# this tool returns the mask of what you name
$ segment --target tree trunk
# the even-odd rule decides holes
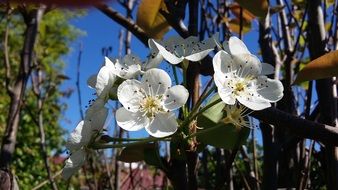
[[[13,177],[10,171],[10,165],[15,148],[17,133],[19,127],[20,115],[23,97],[24,97],[27,82],[31,72],[32,62],[32,58],[34,46],[36,39],[39,21],[40,21],[44,12],[45,8],[43,5],[39,9],[31,11],[26,15],[24,15],[26,26],[25,37],[23,47],[21,54],[21,60],[20,65],[19,72],[16,78],[16,81],[13,87],[10,95],[11,99],[7,119],[6,129],[2,141],[2,145],[0,155],[0,167],[2,171],[0,178],[5,181],[10,181],[11,187],[13,189]],[[4,187],[5,183],[0,183],[0,189],[5,189],[8,187]]]

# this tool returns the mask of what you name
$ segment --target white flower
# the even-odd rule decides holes
[[[125,80],[118,88],[118,99],[123,106],[117,110],[116,115],[117,124],[122,128],[129,131],[135,131],[144,128],[151,135],[158,138],[168,136],[176,132],[178,126],[175,115],[172,111],[178,109],[186,103],[189,95],[187,89],[180,85],[178,85],[171,87],[171,80],[168,74],[164,70],[154,68],[145,72],[144,76],[142,78],[141,82],[136,80]]]
[[[187,37],[189,38],[184,39],[178,36],[174,37],[172,37],[161,43],[156,42],[155,40],[151,39],[149,43],[150,43],[154,44],[157,48],[159,52],[163,57],[165,59],[172,64],[177,64],[183,61],[184,59],[195,62],[199,61],[208,55],[209,52],[213,50],[215,46],[215,42],[213,38],[206,39],[205,41],[200,42],[198,38],[198,37],[193,36]]]
[[[65,165],[62,171],[62,176],[64,179],[68,179],[76,172],[80,169],[85,162],[86,158],[86,153],[84,149],[80,149],[70,155],[70,157],[65,161]]]
[[[231,36],[229,40],[230,41],[224,41],[223,43],[223,47],[226,52],[234,56],[239,56],[247,54],[251,54],[252,55],[244,43],[240,39],[235,36]],[[272,65],[265,63],[261,63],[262,68],[262,72],[261,75],[268,75],[274,73],[274,68]]]
[[[98,132],[101,131],[104,126],[108,113],[108,109],[104,107],[104,105],[103,100],[99,99],[98,99],[90,106],[86,112],[86,114],[85,119],[79,122],[77,126],[73,131],[68,138],[66,145],[67,149],[72,152],[78,150],[82,147],[88,145],[93,135]]]
[[[230,55],[224,51],[220,51],[213,57],[213,65],[215,73],[214,76],[215,83],[218,88],[218,92],[221,98],[226,104],[233,105],[236,103],[236,99],[245,106],[253,110],[261,110],[271,106],[270,102],[276,102],[282,98],[283,94],[283,86],[279,80],[273,80],[262,75],[262,67],[258,58],[251,54]]]
[[[97,95],[100,97],[107,98],[107,97],[117,78],[117,76],[121,78],[126,79],[132,78],[139,74],[141,70],[141,63],[140,59],[136,56],[129,54],[130,55],[126,55],[123,59],[116,59],[112,61],[107,57],[105,57],[105,64],[99,71],[97,75],[91,75],[87,81],[88,86],[92,88],[96,89]]]
[[[160,53],[158,49],[155,44],[153,39],[149,39],[148,41],[148,45],[150,50],[150,54],[148,55],[147,59],[144,64],[142,70],[144,71],[148,70],[152,68],[156,68],[163,60],[163,56]]]

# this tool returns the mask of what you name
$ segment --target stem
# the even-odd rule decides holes
[[[200,131],[195,133],[191,134],[184,139],[189,139],[205,133],[207,133],[214,130],[219,128],[220,127],[224,126],[224,123],[220,123],[214,126]]]
[[[179,83],[177,75],[176,67],[175,66],[171,64],[171,66],[172,68],[175,81],[175,84],[178,85]]]
[[[194,114],[193,115],[188,117],[189,118],[182,122],[182,124],[180,126],[182,127],[187,125],[188,124],[195,118],[201,114],[205,111],[217,104],[221,102],[223,100],[220,99],[216,100],[213,102],[209,104],[203,108],[198,112]]]
[[[147,138],[141,141],[136,142],[132,143],[113,144],[104,144],[94,143],[93,145],[89,146],[89,148],[96,149],[101,149],[114,148],[118,148],[129,147],[137,145],[139,145],[150,142],[155,142],[165,139],[163,138],[149,137],[151,138]]]
[[[215,84],[206,94],[206,90],[204,91],[199,99],[191,112],[191,114],[195,113],[200,107],[200,106],[204,100],[208,97],[209,97],[209,96],[216,88]]]

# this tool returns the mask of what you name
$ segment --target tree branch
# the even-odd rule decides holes
[[[275,127],[285,127],[284,129],[289,131],[298,136],[304,138],[312,139],[318,141],[320,141],[326,144],[335,145],[333,146],[338,146],[338,128],[331,126],[311,121],[307,120],[301,118],[287,113],[272,107],[259,111],[254,112],[250,115],[264,122],[275,125]]]
[[[98,9],[107,16],[119,24],[124,27],[129,31],[135,35],[145,46],[148,46],[148,41],[149,37],[137,24],[133,22],[133,20],[125,18],[125,17],[112,8],[105,4],[100,4],[95,6]]]

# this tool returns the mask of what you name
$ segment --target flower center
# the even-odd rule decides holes
[[[244,89],[246,86],[243,82],[239,82],[235,84],[235,91],[238,92],[244,91]]]
[[[227,106],[226,105],[225,110],[227,114],[227,115],[223,120],[224,123],[228,124],[230,123],[236,126],[237,127],[246,127],[250,128],[249,122],[244,118],[245,116],[246,118],[247,114],[245,114],[246,110],[246,108],[242,106],[236,107],[238,106]]]
[[[159,112],[163,111],[163,105],[162,107],[160,98],[151,96],[148,96],[140,102],[140,111],[143,112],[144,112],[144,116],[147,116],[148,118],[152,118]]]

